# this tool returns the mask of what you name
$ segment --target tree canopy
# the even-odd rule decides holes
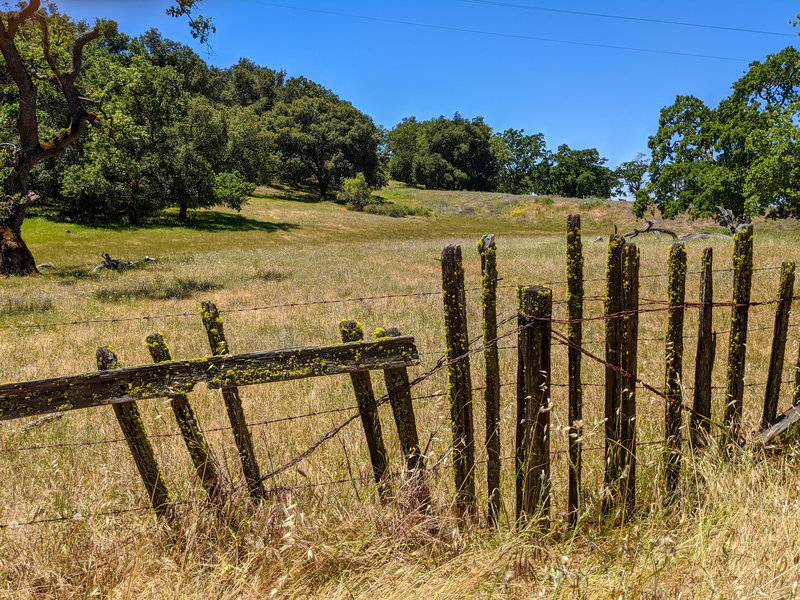
[[[750,64],[748,71],[733,84],[731,94],[714,107],[710,107],[694,96],[678,96],[673,104],[662,109],[656,134],[650,137],[648,145],[651,151],[648,183],[636,192],[635,212],[641,216],[647,209],[656,209],[668,218],[684,211],[693,216],[709,216],[717,213],[719,205],[740,215],[800,216],[800,208],[792,188],[796,181],[794,157],[800,86],[800,53],[791,46],[780,52]]]

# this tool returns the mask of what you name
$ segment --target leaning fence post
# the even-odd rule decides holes
[[[263,498],[265,493],[254,451],[251,436],[245,417],[240,396],[237,387],[222,388],[222,394],[242,464],[243,471],[250,495],[254,498]],[[201,317],[208,336],[209,342],[213,356],[229,354],[230,350],[224,334],[223,323],[216,305],[210,301],[203,301],[201,305]]]
[[[395,420],[401,446],[406,462],[408,470],[415,473],[424,468],[424,459],[421,452],[407,368],[403,367],[384,369],[384,378],[388,396]],[[380,328],[375,331],[375,339],[401,337],[400,329],[394,328]]]
[[[222,484],[218,471],[216,462],[204,437],[199,427],[193,410],[185,394],[177,394],[172,396],[170,401],[173,412],[198,476],[210,499],[217,501],[221,500]],[[146,337],[146,346],[154,362],[166,362],[172,360],[169,350],[161,333],[154,333]]]
[[[143,425],[140,413],[136,402],[113,403],[113,409],[145,487],[153,507],[157,514],[170,520],[174,518],[172,506],[172,500],[154,454],[152,446]],[[98,370],[110,370],[120,368],[118,358],[109,345],[97,349],[96,356]]]
[[[622,462],[627,473],[620,481],[620,493],[626,514],[631,514],[635,505],[636,467],[636,397],[637,377],[639,310],[639,277],[640,255],[637,246],[627,242],[623,248],[621,269],[623,284],[622,310],[625,314],[623,320],[621,350],[621,368],[629,376],[624,376],[621,382],[621,391],[619,425],[619,439]]]
[[[482,280],[483,332],[484,355],[486,372],[485,385],[485,427],[486,431],[485,435],[487,454],[487,478],[488,516],[490,523],[495,526],[498,522],[501,503],[500,492],[500,415],[500,381],[499,360],[497,344],[497,313],[496,309],[498,276],[496,261],[496,247],[493,235],[484,235],[477,245],[481,260]]]
[[[622,357],[623,321],[620,314],[623,307],[622,264],[622,253],[625,242],[622,236],[612,235],[609,240],[606,269],[606,286],[604,307],[605,327],[605,430],[606,437],[605,452],[605,485],[610,494],[603,499],[603,509],[606,513],[615,507],[619,498],[618,490],[621,480],[625,475],[625,458],[621,446],[621,400],[622,380],[620,372]]]
[[[448,393],[451,409],[451,418],[453,433],[453,456],[458,510],[462,513],[473,513],[475,509],[474,444],[474,432],[470,367],[463,266],[460,246],[448,245],[443,249],[441,258],[446,348],[446,357],[449,363],[448,372]]]
[[[795,273],[795,262],[783,262],[782,266],[778,297],[779,301],[776,311],[773,337],[762,420],[762,428],[767,428],[776,417],[779,398],[790,314],[792,302]]]
[[[665,421],[666,443],[665,451],[666,467],[665,471],[667,499],[671,499],[676,491],[680,472],[682,432],[682,388],[683,327],[685,308],[685,283],[687,267],[687,254],[684,244],[675,243],[670,247],[669,264],[668,300],[669,304],[666,339],[665,390],[666,401],[665,410]]]
[[[568,352],[568,406],[569,437],[568,446],[569,472],[567,521],[575,524],[580,509],[581,487],[582,409],[583,392],[581,377],[581,360],[583,305],[583,262],[580,215],[574,214],[567,217],[566,256],[567,294],[566,299],[567,321],[567,335],[570,345]]]
[[[369,371],[358,371],[351,374],[351,379],[359,409],[361,419],[370,456],[375,481],[380,484],[386,471],[388,458],[382,435],[382,431]],[[339,324],[341,339],[345,344],[364,340],[363,327],[356,321],[342,320]]]
[[[711,413],[711,398],[712,374],[715,350],[715,344],[712,330],[713,324],[713,249],[709,247],[704,249],[701,260],[700,303],[698,322],[698,338],[697,342],[693,410],[690,420],[692,446],[698,448],[704,446],[710,433]]]
[[[518,465],[517,480],[522,489],[522,502],[517,511],[522,520],[539,521],[543,528],[547,528],[549,521],[550,493],[550,437],[551,338],[552,290],[541,286],[521,287],[518,292],[519,302],[519,319],[521,330],[524,334],[521,338],[523,345],[520,349],[523,361],[524,415],[522,446],[517,448],[517,455],[523,458]]]
[[[733,269],[733,300],[730,335],[724,418],[726,430],[723,440],[723,447],[740,442],[740,429],[744,388],[745,362],[748,320],[753,268],[753,226],[749,225],[734,235]]]

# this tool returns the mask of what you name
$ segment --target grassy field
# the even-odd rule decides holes
[[[275,499],[251,511],[244,501],[220,520],[207,508],[166,399],[139,403],[174,497],[186,502],[179,531],[170,534],[147,512],[89,516],[148,504],[131,457],[121,437],[110,407],[75,412],[32,428],[22,419],[0,425],[0,524],[69,517],[68,521],[0,529],[0,598],[518,598],[541,597],[614,598],[794,597],[797,589],[800,542],[796,525],[800,488],[794,449],[767,458],[753,449],[726,463],[712,450],[685,459],[680,500],[664,510],[659,492],[660,450],[657,444],[640,448],[637,515],[622,528],[600,518],[596,507],[603,494],[603,388],[587,386],[585,396],[584,512],[577,530],[562,522],[566,503],[566,349],[553,347],[553,528],[549,533],[515,532],[507,515],[497,533],[475,523],[459,527],[452,513],[453,486],[448,451],[450,436],[445,373],[438,373],[414,390],[417,422],[426,445],[433,502],[427,514],[416,510],[396,477],[397,500],[382,506],[371,483],[327,484],[369,475],[369,459],[358,420],[295,467],[266,482]],[[437,294],[360,300],[364,297],[439,291],[441,247],[451,242],[463,245],[471,337],[480,333],[478,238],[485,233],[496,234],[501,285],[498,311],[501,318],[515,316],[515,285],[564,281],[565,215],[582,214],[587,279],[603,276],[607,236],[616,225],[625,232],[637,224],[627,204],[604,201],[427,191],[392,184],[380,196],[399,204],[432,210],[433,216],[398,219],[354,212],[285,191],[265,190],[240,213],[198,212],[182,227],[168,217],[136,229],[96,228],[37,219],[27,221],[23,232],[38,262],[54,264],[38,278],[4,280],[0,302],[0,379],[17,381],[93,370],[96,347],[111,343],[125,365],[149,363],[143,339],[155,330],[163,333],[175,359],[207,355],[209,350],[198,312],[201,300],[212,299],[223,309],[266,307],[222,315],[233,352],[339,342],[337,324],[343,317],[363,322],[368,338],[376,327],[394,326],[415,337],[423,359],[412,378],[433,366],[444,350],[441,299]],[[242,388],[248,420],[260,422],[355,405],[349,377],[343,376]],[[272,470],[297,455],[354,412],[346,411],[252,427],[261,470]],[[744,431],[756,431],[760,417],[775,308],[767,305],[751,312]],[[224,428],[207,435],[229,481],[240,484],[240,468],[219,392],[199,389],[191,397],[202,428]],[[639,376],[656,387],[663,385],[665,312],[641,316]],[[798,256],[796,223],[756,224],[755,266],[770,267]],[[668,240],[641,236],[643,301],[665,299]],[[503,457],[512,456],[515,413],[515,338],[512,334],[501,342]],[[686,241],[689,259],[688,299],[697,299],[699,259],[704,246],[714,247],[716,269],[731,267],[730,238]],[[641,390],[638,397],[638,438],[641,443],[663,439],[664,401]],[[157,259],[121,272],[91,273],[102,251],[124,260]],[[761,270],[754,277],[753,300],[771,299],[777,291],[778,271]],[[389,408],[381,406],[381,420],[395,474],[402,460]],[[603,282],[586,283],[587,315],[602,313]],[[513,515],[513,462],[503,462],[503,492],[506,514]],[[587,349],[602,353],[602,323],[589,322],[584,333]],[[724,384],[727,335],[719,335],[714,385]],[[477,478],[481,511],[485,511],[485,451],[477,445]],[[678,231],[722,231],[714,223],[683,221],[667,224]],[[793,378],[799,330],[792,327],[784,380]],[[714,283],[716,299],[731,297],[731,273],[719,272]],[[482,395],[473,394],[477,441],[484,438]],[[584,383],[602,384],[602,367],[585,362]],[[691,386],[695,349],[691,338],[686,348],[684,379]],[[472,357],[473,384],[480,387],[484,376],[482,356]],[[727,331],[730,312],[717,308],[714,329]],[[22,326],[85,320],[116,321],[46,327]],[[723,390],[714,390],[714,418],[722,414]],[[275,305],[346,299],[350,302],[266,308]],[[696,310],[686,317],[686,334],[697,332]],[[564,300],[564,284],[554,283],[554,299]],[[56,444],[60,447],[19,451],[14,448]],[[384,394],[382,378],[374,375],[376,394]],[[792,390],[785,384],[781,408],[786,406]],[[182,315],[143,321],[143,316]]]

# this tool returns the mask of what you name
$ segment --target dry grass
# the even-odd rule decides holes
[[[413,490],[395,478],[396,500],[382,506],[371,484],[316,485],[369,474],[369,460],[358,420],[299,465],[267,482],[275,500],[253,510],[241,498],[219,519],[207,507],[180,437],[153,437],[154,446],[174,496],[185,501],[180,529],[171,533],[145,512],[87,517],[147,503],[125,443],[0,453],[0,524],[69,516],[68,521],[0,530],[0,598],[490,598],[569,597],[587,598],[795,597],[800,551],[796,522],[800,484],[793,448],[777,458],[747,452],[728,464],[711,451],[685,459],[681,500],[665,511],[658,492],[659,446],[643,446],[639,454],[638,514],[622,528],[600,518],[594,508],[602,493],[602,450],[586,451],[584,513],[579,529],[569,529],[560,518],[566,504],[566,464],[562,452],[553,459],[555,525],[550,533],[515,532],[506,517],[497,533],[475,523],[460,526],[452,517],[453,482],[448,460],[449,420],[444,374],[438,374],[415,390],[417,415],[421,438],[430,442],[428,461],[432,503],[428,513],[415,509]],[[328,204],[307,204],[271,198],[256,199],[243,215],[249,221],[285,224],[272,229],[239,222],[240,229],[185,229],[156,226],[134,232],[102,230],[32,221],[30,232],[36,258],[56,264],[54,272],[36,279],[3,281],[1,325],[189,313],[189,317],[48,328],[3,329],[0,341],[0,378],[22,380],[91,370],[96,347],[110,342],[126,365],[150,362],[143,339],[155,329],[163,333],[176,359],[208,354],[197,308],[209,296],[221,309],[439,290],[440,269],[437,259],[445,243],[462,244],[468,289],[480,284],[476,240],[489,230],[498,234],[501,317],[514,314],[514,286],[564,279],[564,243],[562,215],[576,207],[565,199],[546,206],[548,222],[528,221],[512,213],[537,199],[518,198],[502,209],[488,209],[475,197],[445,194],[430,203],[474,203],[476,213],[400,220],[356,213]],[[424,361],[411,377],[432,366],[443,350],[441,298],[431,295],[223,314],[230,345],[236,352],[338,341],[337,323],[344,317],[360,320],[368,333],[378,326],[395,326],[415,336]],[[246,414],[253,423],[355,404],[348,376],[242,388]],[[32,445],[95,442],[121,437],[110,408],[71,412],[63,418],[24,430],[25,419],[0,425],[0,450]],[[291,459],[352,413],[343,412],[252,428],[259,461],[265,472]],[[583,206],[597,213],[584,238],[587,278],[602,277],[606,245],[590,241],[611,222],[634,223],[623,206]],[[762,223],[756,233],[756,266],[771,266],[798,256],[795,233]],[[642,390],[638,397],[638,437],[643,442],[663,438],[663,400]],[[657,387],[663,383],[665,345],[657,339],[640,343],[640,377]],[[771,331],[753,331],[748,344],[747,382],[765,381]],[[190,397],[204,429],[226,426],[219,392],[199,390]],[[123,258],[159,257],[158,262],[124,272],[89,275],[95,254],[105,250]],[[586,388],[587,448],[602,448],[602,388]],[[154,434],[178,433],[167,400],[140,403],[148,431]],[[218,431],[207,436],[230,481],[238,482],[241,475],[230,432]],[[643,274],[664,274],[668,241],[640,237]],[[690,271],[697,271],[703,246],[715,247],[715,268],[730,267],[730,240],[688,241]],[[503,387],[502,455],[513,453],[514,386]],[[554,452],[565,449],[566,388],[554,386]],[[763,386],[746,387],[744,429],[754,432],[760,417]],[[758,271],[754,280],[754,300],[772,299],[777,290],[777,271]],[[390,410],[382,406],[381,419],[395,473],[401,462]],[[665,313],[642,314],[640,337],[661,338],[665,329]],[[664,299],[666,279],[642,278],[641,298]],[[502,381],[514,382],[516,368],[514,349],[501,350]],[[724,382],[727,335],[719,336],[714,384]],[[511,462],[503,462],[503,494],[507,513],[513,513]],[[566,350],[554,346],[554,384],[566,382]],[[751,313],[752,328],[771,327],[775,308],[762,306]],[[480,333],[478,293],[467,292],[471,335]],[[784,380],[792,376],[800,330],[792,327]],[[716,274],[715,297],[730,299],[730,274]],[[684,379],[691,386],[695,348],[690,338],[686,348]],[[477,440],[483,439],[483,400],[474,393]],[[583,380],[602,384],[602,368],[586,362]],[[481,510],[485,510],[485,471],[480,461],[476,470]],[[594,321],[585,327],[586,342],[602,339],[602,324]],[[726,331],[730,311],[717,309],[714,328]],[[586,296],[603,297],[603,282],[587,282]],[[482,358],[471,361],[475,386],[483,380]],[[689,275],[688,298],[697,299],[698,275]],[[696,311],[688,311],[686,333],[696,332]],[[722,391],[715,391],[714,416],[722,412]],[[590,300],[587,314],[600,314],[601,302]],[[377,394],[384,394],[382,377],[372,375]],[[555,284],[554,298],[564,298],[564,285]],[[417,190],[392,191],[425,199]],[[513,335],[500,344],[514,346]]]

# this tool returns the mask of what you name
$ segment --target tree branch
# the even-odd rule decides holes
[[[669,235],[676,240],[678,239],[678,235],[674,232],[670,230],[656,226],[652,221],[646,220],[647,225],[643,228],[639,229],[635,229],[631,232],[623,234],[623,237],[632,239],[640,234],[649,232],[656,233],[664,233]]]
[[[33,16],[40,7],[40,0],[33,0],[16,13],[11,14],[8,19],[8,25],[7,34],[12,39],[14,38],[20,26]]]
[[[100,38],[103,32],[100,28],[95,28],[80,35],[76,40],[73,46],[72,57],[72,66],[65,76],[73,84],[80,71],[83,58],[82,52],[84,47],[91,41]]]
[[[49,29],[45,17],[40,14],[35,14],[30,18],[38,23],[42,34],[42,45],[44,58],[51,70],[55,76],[56,80],[60,87],[61,79],[61,75],[51,55],[51,50],[49,36]],[[34,75],[38,79],[42,77],[35,74]]]

